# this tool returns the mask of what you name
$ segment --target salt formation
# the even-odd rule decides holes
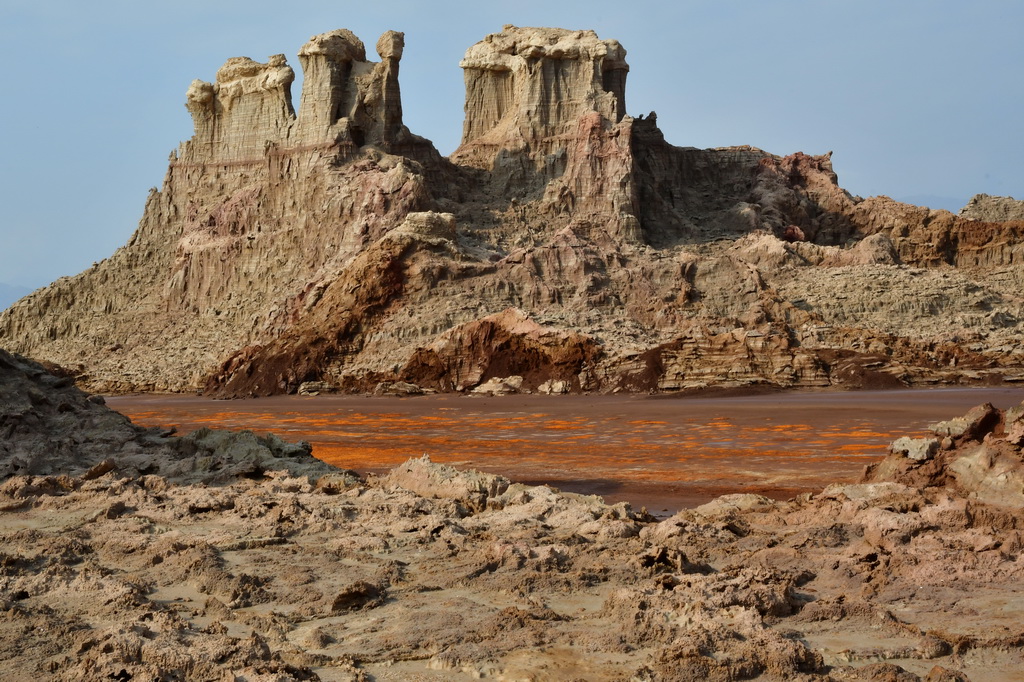
[[[1018,342],[1024,317],[1024,224],[1004,211],[959,216],[878,198],[853,197],[839,186],[830,154],[776,156],[749,146],[704,150],[670,145],[652,115],[631,117],[626,110],[626,49],[589,31],[508,26],[470,47],[461,63],[467,83],[463,143],[448,160],[403,125],[399,72],[406,36],[390,30],[377,41],[377,62],[352,32],[342,29],[312,37],[298,52],[305,79],[297,113],[292,104],[293,69],[280,54],[263,63],[242,57],[230,58],[210,82],[194,81],[185,95],[196,133],[172,155],[163,187],[150,194],[138,229],[127,245],[85,272],[53,283],[0,314],[0,346],[63,366],[84,386],[105,391],[201,391],[226,397],[300,391],[452,390],[589,392],[697,390],[709,386],[893,386],[1024,381],[1024,351]]]

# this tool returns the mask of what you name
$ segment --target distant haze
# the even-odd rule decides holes
[[[4,310],[19,299],[32,292],[30,288],[19,286],[13,286],[0,282],[0,311]]]
[[[508,23],[586,29],[620,41],[628,51],[627,111],[634,116],[654,111],[669,142],[681,146],[708,147],[749,144],[776,154],[834,152],[833,165],[844,188],[863,197],[884,193],[896,199],[955,211],[976,193],[1024,197],[1024,137],[1019,133],[1024,96],[1017,73],[1024,64],[1024,2],[993,0],[965,3],[940,0],[866,0],[745,2],[705,0],[674,3],[590,1],[493,3],[395,0],[384,4],[311,0],[294,9],[266,0],[156,3],[103,0],[92,2],[7,0],[0,9],[0,45],[9,100],[0,110],[4,162],[1,167],[0,280],[31,288],[85,269],[126,242],[141,216],[148,188],[161,186],[168,154],[193,133],[183,102],[192,79],[210,80],[228,57],[245,55],[264,62],[269,55],[283,52],[302,80],[296,52],[311,35],[342,27],[351,29],[366,43],[371,60],[378,35],[390,28],[407,33],[400,75],[406,125],[448,154],[458,145],[463,115],[463,84],[458,62],[469,46]]]

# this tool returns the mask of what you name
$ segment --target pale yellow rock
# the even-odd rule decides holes
[[[455,216],[450,213],[440,213],[429,211],[408,214],[402,224],[395,229],[399,232],[410,234],[430,239],[440,239],[454,242],[457,238]]]

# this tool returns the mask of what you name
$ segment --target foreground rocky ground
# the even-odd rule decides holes
[[[182,438],[139,428],[38,366],[0,351],[0,677],[6,680],[470,680],[1004,680],[1023,679],[1022,537],[1024,409],[977,408],[964,418],[936,425],[936,439],[903,440],[856,485],[839,485],[783,503],[752,495],[727,496],[657,523],[642,510],[434,464],[427,457],[411,460],[382,478],[366,480],[315,461],[304,447],[242,433],[202,431]]]

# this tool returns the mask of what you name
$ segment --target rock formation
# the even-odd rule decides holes
[[[662,137],[655,115],[632,117],[625,112],[626,51],[590,31],[507,27],[468,49],[462,64],[466,80],[466,116],[462,146],[448,160],[403,125],[398,77],[405,36],[387,31],[376,44],[380,62],[367,61],[364,44],[346,29],[315,36],[298,52],[305,79],[297,114],[292,106],[293,71],[281,54],[261,63],[245,58],[228,59],[212,83],[194,81],[186,94],[196,133],[173,154],[162,189],[150,193],[139,228],[126,246],[93,268],[34,293],[0,315],[0,346],[69,368],[84,386],[107,391],[195,391],[236,397],[295,391],[305,383],[323,390],[366,391],[398,383],[440,390],[471,390],[488,381],[517,390],[689,390],[711,385],[872,386],[1024,380],[1024,352],[1017,343],[1024,314],[1024,221],[980,220],[878,198],[860,199],[841,189],[829,155],[776,156],[749,146],[704,150],[672,146]]]
[[[94,680],[162,679],[337,680],[493,679],[680,680],[920,681],[949,682],[1013,679],[1024,666],[1020,584],[1024,577],[1024,404],[1004,411],[985,405],[933,427],[936,443],[920,449],[904,438],[857,483],[839,483],[785,502],[750,494],[727,495],[661,520],[621,504],[438,464],[426,456],[410,460],[384,477],[366,480],[315,461],[301,444],[206,429],[181,438],[140,428],[36,364],[0,351],[0,633],[0,658],[5,679]]]
[[[959,211],[958,215],[973,220],[993,222],[994,221],[1024,221],[1024,201],[1015,199],[1011,197],[997,197],[984,194],[977,194]]]
[[[573,136],[577,120],[594,112],[609,124],[618,123],[625,115],[626,52],[616,41],[599,39],[593,31],[571,31],[556,29],[507,26],[502,32],[490,35],[469,49],[460,65],[464,69],[466,85],[466,114],[459,157],[473,157],[490,169],[501,152],[533,151],[536,161],[542,168],[545,160],[530,148],[531,143],[553,143],[555,138]]]
[[[369,143],[388,152],[397,145],[430,147],[426,141],[413,137],[403,124],[398,76],[405,35],[394,31],[385,32],[376,44],[381,63],[368,62],[363,42],[345,28],[310,38],[298,53],[305,77],[300,105],[301,117],[296,119],[290,87],[296,76],[283,54],[271,56],[265,65],[243,56],[229,59],[217,72],[214,84],[195,79],[188,89],[186,107],[192,115],[196,134],[180,151],[179,164],[258,163],[271,158],[270,147],[290,150],[307,145],[328,147],[340,145],[355,149]]]
[[[249,432],[230,432],[202,429],[181,438],[171,438],[173,430],[137,428],[126,417],[106,407],[103,397],[83,393],[67,375],[56,375],[36,363],[0,350],[0,480],[12,476],[64,478],[46,485],[67,486],[72,476],[88,481],[113,471],[120,475],[159,475],[180,484],[201,484],[220,483],[241,476],[261,476],[265,470],[286,470],[295,475],[321,475],[335,469],[312,457],[309,443],[290,444],[273,435],[261,437]]]
[[[966,498],[989,504],[1018,509],[1024,508],[1024,473],[1021,466],[1021,447],[1024,443],[1024,408],[1019,406],[1003,412],[986,403],[977,407],[964,416],[931,425],[935,438],[900,438],[891,445],[889,457],[869,467],[865,472],[864,481],[893,481],[919,488],[943,487],[954,491]]]

